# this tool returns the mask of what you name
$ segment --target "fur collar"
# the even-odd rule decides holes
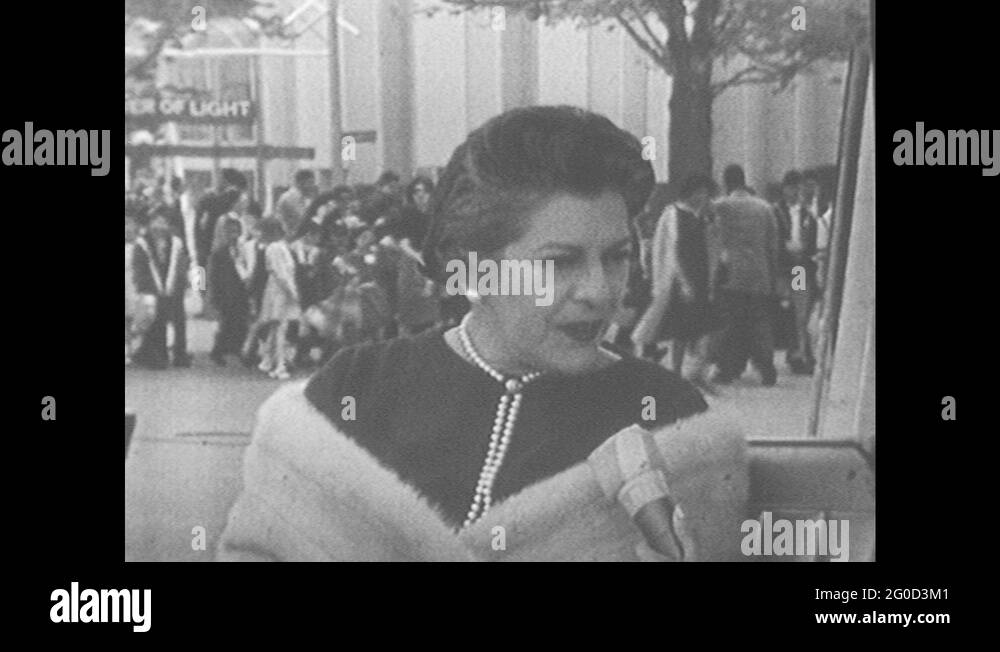
[[[244,489],[232,509],[218,549],[218,560],[347,561],[617,561],[655,558],[622,506],[604,496],[591,463],[578,464],[501,502],[469,529],[456,533],[415,489],[407,484],[339,430],[306,399],[302,382],[284,386],[260,407],[253,439],[244,459]],[[701,559],[739,558],[739,525],[748,490],[744,442],[734,429],[697,417],[686,423],[700,423],[693,428],[680,423],[656,433],[656,441],[663,451],[670,488],[683,508]]]

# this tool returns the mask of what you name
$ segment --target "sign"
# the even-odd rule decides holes
[[[165,122],[175,122],[197,124],[250,124],[254,122],[256,108],[252,100],[193,99],[162,96],[156,96],[125,99],[125,125],[138,126],[156,125]]]

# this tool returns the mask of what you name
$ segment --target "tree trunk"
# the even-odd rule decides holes
[[[712,174],[712,120],[711,65],[692,65],[690,70],[679,70],[675,72],[669,104],[669,182],[673,184],[682,182],[691,173]]]

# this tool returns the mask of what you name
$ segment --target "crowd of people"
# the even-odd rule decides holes
[[[384,172],[375,184],[340,185],[320,192],[313,171],[301,169],[267,213],[249,195],[245,176],[228,168],[221,173],[219,185],[193,203],[177,178],[137,185],[126,197],[126,363],[151,368],[191,365],[186,336],[185,294],[196,291],[218,323],[210,359],[222,367],[232,355],[245,365],[279,379],[323,363],[342,346],[418,333],[443,324],[456,324],[469,307],[464,296],[450,296],[422,273],[419,249],[428,227],[433,180],[418,175],[404,188],[397,173]],[[724,172],[722,194],[712,178],[695,173],[671,189],[676,199],[665,206],[656,192],[635,225],[636,252],[624,308],[607,338],[659,363],[669,354],[669,367],[707,391],[740,378],[751,361],[765,387],[776,384],[775,347],[785,348],[787,369],[794,374],[812,374],[815,364],[811,332],[821,294],[832,212],[830,170],[789,171],[779,183],[768,187],[764,198],[748,187],[742,167],[730,164]],[[173,328],[172,356],[168,354],[167,327]],[[203,270],[192,288],[192,269]]]
[[[705,391],[714,392],[713,384],[730,384],[744,374],[749,360],[756,369],[764,386],[775,386],[778,374],[773,361],[777,343],[786,349],[786,363],[791,374],[812,374],[816,363],[811,339],[823,286],[832,215],[830,169],[787,172],[780,183],[768,188],[765,200],[747,185],[743,168],[732,164],[724,170],[722,196],[712,178],[694,173],[673,189],[677,199],[661,209],[653,198],[644,216],[638,219],[636,237],[641,258],[634,267],[625,307],[613,336],[617,344],[636,347],[641,356],[660,362],[669,350],[670,366]]]
[[[294,369],[309,369],[327,360],[339,348],[364,341],[412,335],[444,323],[457,323],[467,308],[464,297],[443,297],[441,288],[422,275],[417,250],[428,226],[428,210],[433,181],[420,175],[403,187],[399,175],[387,170],[375,184],[340,185],[321,193],[312,170],[297,171],[293,186],[282,192],[267,213],[248,196],[246,178],[237,170],[227,169],[221,172],[219,185],[188,207],[176,179],[134,188],[126,198],[126,363],[151,368],[190,365],[185,326],[185,293],[190,289],[203,295],[205,307],[218,321],[210,359],[222,367],[230,356],[277,379],[286,379]],[[174,328],[172,356],[167,353],[167,326]],[[198,287],[190,287],[193,276],[206,281]]]

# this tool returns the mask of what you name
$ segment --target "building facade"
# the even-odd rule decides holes
[[[567,23],[552,26],[495,10],[428,15],[424,10],[441,4],[433,0],[280,0],[276,3],[285,15],[295,17],[288,25],[299,35],[289,43],[249,43],[258,54],[191,56],[164,65],[164,79],[204,76],[204,82],[232,95],[247,92],[258,101],[262,122],[259,133],[267,144],[313,148],[313,160],[273,159],[261,165],[249,158],[210,160],[182,156],[175,166],[186,174],[229,166],[263,174],[270,186],[289,183],[294,170],[307,166],[319,171],[322,186],[342,179],[334,163],[346,153],[342,175],[348,183],[372,182],[382,170],[393,169],[405,177],[441,167],[470,130],[508,107],[536,104],[574,104],[602,113],[640,138],[651,137],[656,149],[654,164],[659,181],[667,181],[670,79],[619,29],[609,31],[605,25],[582,29]],[[780,94],[759,85],[729,89],[716,100],[713,110],[713,157],[717,171],[730,162],[744,165],[751,185],[762,188],[790,169],[835,163],[846,64],[833,64],[798,78]],[[332,60],[338,62],[340,94],[339,128],[348,137],[346,149],[334,148],[330,85]],[[328,6],[340,12],[337,57],[330,57]],[[253,140],[255,133],[223,127],[215,140]]]

